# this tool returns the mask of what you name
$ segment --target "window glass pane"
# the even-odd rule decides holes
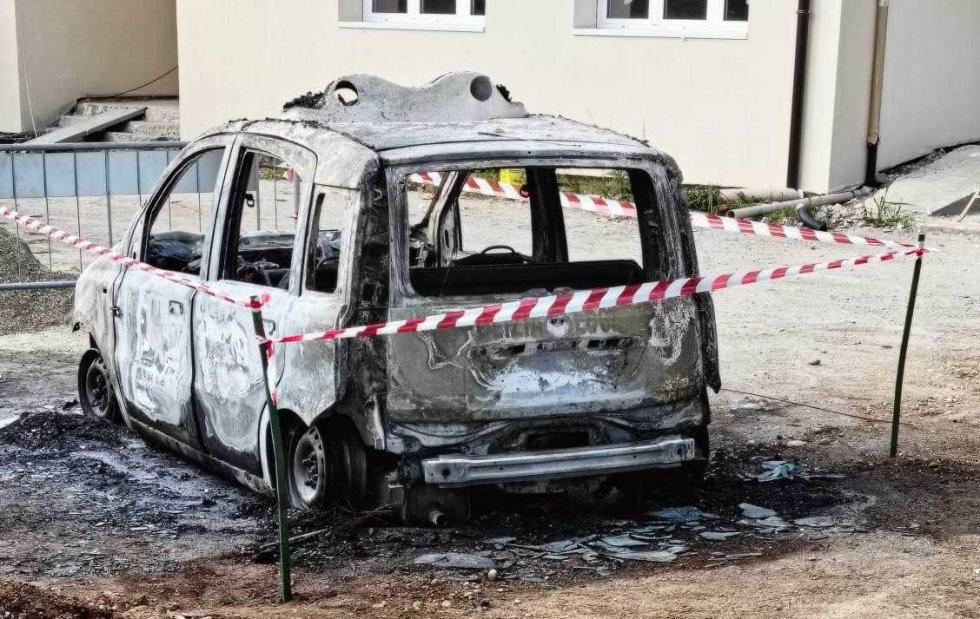
[[[257,152],[248,152],[242,161],[248,176],[245,183],[236,187],[228,216],[224,275],[225,279],[272,287],[288,288],[295,234],[296,216],[301,189],[300,178],[288,164],[273,156]]]
[[[182,173],[168,196],[163,199],[150,227],[145,259],[147,263],[161,269],[200,276],[202,254],[206,236],[205,231],[211,220],[217,182],[217,174],[225,149],[217,149],[198,156]]]
[[[725,19],[732,21],[747,21],[749,9],[748,4],[748,0],[726,0]]]
[[[421,7],[421,14],[447,14],[454,15],[456,12],[456,0],[422,0]]]
[[[372,12],[377,13],[399,13],[403,14],[407,13],[407,0],[372,0]]]
[[[311,221],[315,222],[310,238],[310,245],[307,260],[307,289],[320,292],[332,292],[336,290],[341,251],[343,222],[348,202],[352,201],[354,193],[348,190],[325,188],[317,197],[314,215]]]
[[[485,0],[471,0],[471,15],[476,16],[485,16]]]
[[[700,20],[706,19],[707,13],[707,0],[665,0],[664,7],[664,19],[671,19]]]
[[[649,17],[649,0],[608,0],[608,18],[613,19],[626,19],[630,18],[645,19]]]

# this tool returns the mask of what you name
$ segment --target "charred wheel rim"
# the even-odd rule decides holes
[[[327,483],[327,475],[326,456],[323,442],[320,433],[316,427],[309,427],[297,439],[293,450],[291,463],[293,492],[302,505],[311,508],[317,507],[322,503]]]
[[[96,354],[91,356],[83,372],[82,389],[80,395],[83,401],[85,411],[101,418],[106,418],[110,417],[111,397],[111,385],[109,381],[108,372],[101,355]]]

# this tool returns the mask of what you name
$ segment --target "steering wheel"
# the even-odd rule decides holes
[[[260,260],[256,262],[250,262],[238,256],[237,275],[239,281],[272,287],[274,287],[269,273],[269,269],[277,269],[280,265],[264,260]]]
[[[501,249],[506,250],[512,254],[515,255],[523,256],[513,248],[510,246],[500,244],[502,245],[495,245],[487,247],[480,252],[480,255],[484,255],[489,253],[493,250],[497,250]]]

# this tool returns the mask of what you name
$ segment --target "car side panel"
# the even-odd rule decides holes
[[[199,442],[191,400],[192,368],[191,362],[190,317],[193,290],[140,271],[128,271],[123,277],[116,300],[120,315],[116,318],[120,334],[116,342],[116,355],[119,365],[120,387],[129,415],[186,444],[196,446]]]

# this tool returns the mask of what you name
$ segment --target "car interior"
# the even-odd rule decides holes
[[[570,260],[560,192],[579,188],[568,186],[572,176],[554,168],[526,168],[517,170],[483,170],[446,173],[421,220],[410,228],[410,285],[422,297],[517,294],[545,289],[549,292],[644,283],[651,276],[636,259]],[[521,193],[527,197],[526,212],[500,219],[493,237],[471,240],[467,235],[467,223],[475,221],[481,215],[479,204],[493,204],[482,196],[465,201],[461,207],[460,200],[470,174],[495,181],[495,176],[507,180],[517,177]],[[635,194],[652,200],[652,190],[634,191],[633,184],[651,183],[646,173],[601,171],[585,189],[608,194],[612,185],[618,198],[636,200]],[[517,250],[513,240],[525,234],[530,227],[530,246]],[[482,205],[482,215],[493,217],[495,214]],[[518,228],[513,223],[516,218],[526,222]]]

